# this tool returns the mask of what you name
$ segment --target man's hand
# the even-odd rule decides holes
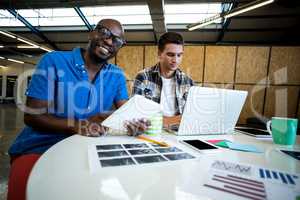
[[[164,116],[163,119],[163,125],[164,127],[169,129],[170,128],[173,126],[181,124],[180,123],[181,119],[181,115],[175,115],[177,116],[168,117]]]
[[[108,128],[105,127],[101,125],[101,122],[105,120],[107,118],[108,114],[97,114],[85,120],[81,120],[76,122],[75,125],[75,129],[77,133],[77,134],[85,136],[96,137],[98,137],[106,133],[108,129]]]
[[[150,121],[144,118],[140,119],[134,119],[130,121],[125,121],[124,126],[127,130],[128,131],[128,135],[133,136],[137,136],[141,134],[146,130],[147,130],[151,123]]]

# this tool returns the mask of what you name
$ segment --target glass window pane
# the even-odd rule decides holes
[[[53,9],[26,9],[18,10],[18,13],[24,17],[30,23],[34,26],[61,26],[80,25],[84,25],[84,23],[73,8],[57,8]]]
[[[201,13],[203,14],[208,13],[212,13],[216,14],[221,12],[222,10],[222,4],[220,3],[201,3],[199,4],[166,4],[165,7],[165,14],[169,14],[174,13],[172,14],[189,13]]]
[[[12,15],[6,10],[0,9],[0,18],[7,17],[13,17],[13,15]]]
[[[3,78],[4,77],[0,76],[0,99],[2,96],[2,82]]]
[[[14,97],[14,91],[15,85],[17,78],[17,76],[7,76],[7,79],[6,83],[7,81],[6,90],[6,97]]]
[[[11,14],[6,10],[0,10],[0,26],[25,26],[24,24],[17,19]]]
[[[59,8],[55,9],[41,9],[42,13],[47,17],[58,16],[62,17],[65,16],[78,16],[78,15],[74,8]]]
[[[184,24],[195,23],[216,15],[222,12],[222,4],[220,3],[200,3],[198,4],[169,4],[165,5],[165,19],[167,24]]]
[[[27,81],[27,89],[29,86],[30,82],[32,78],[32,76],[28,76]]]
[[[53,18],[39,18],[38,26],[57,26],[80,25],[85,25],[80,17],[55,17]]]
[[[171,15],[167,15],[165,19],[168,24],[180,24],[195,23],[205,19],[209,17],[211,17],[215,15],[216,14],[185,14],[185,15],[183,18],[182,15],[173,14]]]
[[[151,17],[149,16],[130,15],[128,16],[119,16],[113,15],[115,16],[97,16],[87,17],[87,19],[90,23],[90,24],[94,25],[100,21],[102,19],[107,18],[111,18],[115,19],[119,21],[123,24],[152,24]]]
[[[1,24],[0,22],[0,26],[6,27],[7,26],[13,27],[20,26],[18,27],[24,26],[22,27],[26,26],[21,22],[18,20],[14,18],[3,18],[5,19],[1,18],[3,19],[0,18]]]
[[[139,14],[143,14],[145,15],[150,14],[149,10],[147,5],[134,5],[132,6],[109,6],[91,7],[82,7],[81,9],[83,13],[87,16],[96,15],[103,16],[108,15],[112,16],[117,15],[122,15]]]
[[[134,6],[119,6],[87,7],[82,7],[81,9],[84,14],[90,23],[90,24],[94,25],[100,20],[106,18],[112,18],[118,20],[123,24],[152,24],[152,22],[148,6],[146,5],[138,5]]]
[[[54,17],[58,16],[62,17],[73,16],[78,16],[74,8],[55,8],[53,9],[21,9],[16,11],[19,13],[24,17],[38,18],[39,17]]]
[[[25,18],[29,17],[36,18],[40,16],[43,16],[39,11],[38,9],[25,9],[23,10],[17,10],[17,13],[24,17]]]

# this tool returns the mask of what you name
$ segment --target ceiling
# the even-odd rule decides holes
[[[0,3],[0,9],[27,9],[50,8],[69,8],[89,6],[134,5],[148,4],[152,21],[152,25],[129,25],[125,26],[125,31],[126,39],[128,44],[156,44],[158,36],[165,31],[176,31],[182,34],[187,44],[235,45],[300,45],[300,0],[281,0],[271,4],[228,19],[221,24],[217,25],[211,25],[204,28],[193,31],[188,31],[185,24],[175,24],[166,26],[164,22],[164,5],[168,3],[178,4],[185,3],[210,3],[214,2],[231,3],[233,7],[239,7],[253,1],[251,0],[237,0],[233,1],[225,0],[192,0],[188,1],[184,0],[180,1],[172,0],[142,0],[138,1],[130,0],[93,0],[89,1],[81,0],[52,0],[48,1],[32,0],[2,0]],[[85,47],[87,40],[88,27],[84,26],[60,27],[36,27],[33,29],[27,26],[23,27],[0,27],[0,30],[6,30],[33,41],[40,44],[59,50],[69,50],[77,46]],[[11,56],[16,55],[28,57],[46,52],[38,49],[19,49],[15,48],[18,43],[15,39],[9,38],[0,34],[0,44],[6,47],[0,49],[0,55],[5,56]]]

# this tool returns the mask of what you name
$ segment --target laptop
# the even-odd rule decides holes
[[[174,133],[180,136],[214,134],[229,134],[233,133],[236,124],[247,96],[247,91],[213,88],[194,86],[190,88],[184,110],[182,116],[181,122],[178,131]]]
[[[261,138],[267,138],[271,139],[272,137],[267,130],[255,128],[253,127],[244,127],[238,126],[240,127],[235,127],[235,130],[238,132],[242,132],[240,133],[246,134],[253,137],[259,138],[263,139]]]

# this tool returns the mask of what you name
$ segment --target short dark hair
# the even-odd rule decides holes
[[[182,35],[178,33],[174,32],[167,32],[162,35],[161,36],[158,43],[158,49],[161,51],[163,51],[165,47],[165,45],[171,43],[175,44],[184,45],[184,41]]]

